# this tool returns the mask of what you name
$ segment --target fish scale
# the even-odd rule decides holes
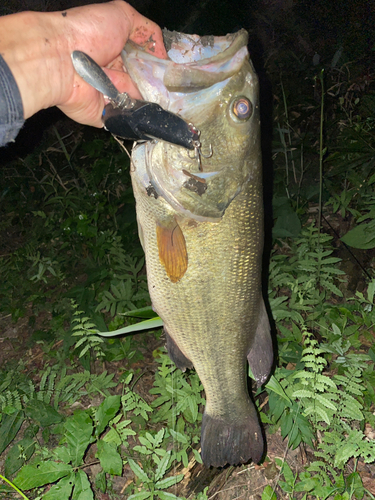
[[[261,292],[261,275],[263,240],[263,213],[259,113],[256,74],[246,57],[236,73],[228,62],[229,77],[225,85],[220,84],[220,92],[212,92],[213,74],[210,70],[208,94],[201,95],[198,89],[195,100],[189,91],[189,102],[206,103],[209,112],[205,114],[200,107],[194,115],[194,107],[189,107],[188,113],[202,133],[202,141],[212,142],[213,156],[203,162],[203,173],[198,171],[196,162],[188,158],[186,151],[173,145],[158,142],[139,145],[133,148],[131,174],[135,198],[140,237],[145,253],[149,289],[153,307],[163,320],[169,354],[179,368],[184,369],[194,366],[204,387],[207,401],[203,417],[201,445],[203,462],[207,465],[220,466],[261,460],[264,450],[263,437],[254,405],[249,396],[247,385],[247,357],[258,383],[263,383],[269,375],[273,358],[269,324]],[[238,94],[252,102],[253,110],[250,119],[243,123],[231,118],[228,108]],[[128,48],[125,63],[129,72],[142,91],[142,80],[137,73],[137,61],[142,55]],[[183,170],[203,180],[207,190],[199,193],[186,186]],[[222,57],[218,54],[220,69],[225,58],[235,58],[230,49],[235,36],[231,35]],[[183,83],[184,68],[180,68],[179,77]],[[199,85],[204,80],[199,67]],[[147,54],[147,64],[152,64],[152,58]],[[191,66],[187,65],[191,85]],[[237,49],[243,51],[237,39]],[[146,66],[142,61],[142,76]],[[154,87],[162,87],[159,81]]]

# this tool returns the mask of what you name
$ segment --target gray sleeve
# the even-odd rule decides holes
[[[23,110],[23,106],[20,93],[16,82],[8,66],[0,54],[0,146],[3,146],[9,142],[13,141],[24,124]]]

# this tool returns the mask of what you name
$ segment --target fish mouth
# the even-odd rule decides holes
[[[249,165],[244,155],[237,161],[239,150],[246,149],[252,121],[242,124],[235,121],[228,111],[235,96],[244,94],[245,90],[251,87],[247,79],[253,79],[257,87],[257,78],[250,64],[247,47],[248,33],[244,30],[221,37],[190,35],[163,30],[168,59],[159,59],[131,42],[127,43],[122,53],[125,68],[138,87],[144,99],[158,104],[165,109],[177,114],[201,131],[201,147],[198,152],[198,156],[182,147],[160,141],[149,142],[141,146],[144,150],[145,169],[140,177],[143,187],[163,198],[180,215],[200,221],[219,222],[231,202],[241,191],[249,179]],[[228,152],[229,144],[235,148],[233,158]],[[228,139],[220,137],[228,129]]]
[[[158,103],[164,108],[181,116],[188,121],[196,120],[200,110],[198,108],[204,107],[204,101],[220,92],[225,85],[227,80],[240,70],[244,62],[248,57],[247,43],[249,34],[243,29],[236,33],[220,37],[209,36],[187,35],[173,31],[163,30],[164,41],[167,49],[168,59],[159,59],[130,41],[126,44],[122,52],[122,57],[125,69],[137,85],[143,98],[149,101]],[[191,107],[195,108],[193,117],[188,111]],[[195,94],[205,89],[201,96]]]

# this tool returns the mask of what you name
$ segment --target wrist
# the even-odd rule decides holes
[[[58,101],[58,97],[61,92],[62,79],[58,79],[64,69],[68,71],[70,62],[62,60],[61,55],[64,51],[60,50],[65,43],[61,36],[53,13],[24,12],[0,18],[0,31],[2,35],[0,42],[0,52],[11,70],[16,81],[22,98],[25,120],[39,110],[55,105]]]

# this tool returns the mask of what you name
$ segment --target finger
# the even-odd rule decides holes
[[[122,1],[112,2],[121,8],[131,21],[131,25],[129,37],[133,42],[144,48],[147,52],[151,53],[157,57],[165,59],[167,58],[167,54],[164,45],[163,37],[161,29],[157,24],[145,17],[128,4]]]

